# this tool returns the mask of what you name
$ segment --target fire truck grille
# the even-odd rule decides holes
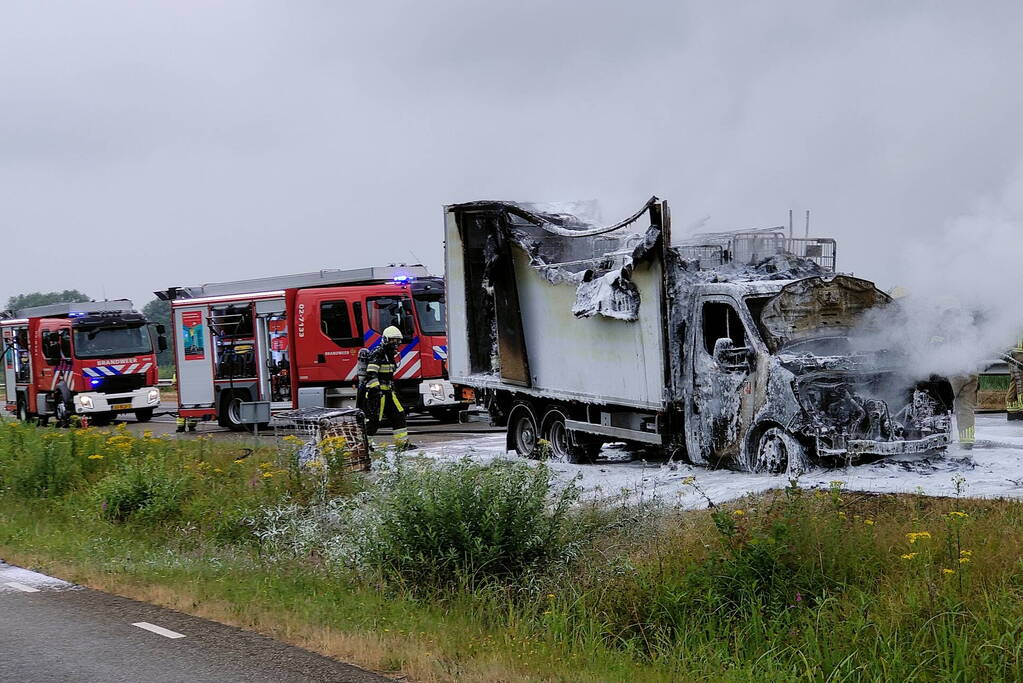
[[[94,389],[106,393],[120,393],[132,391],[142,388],[146,382],[146,373],[132,374],[103,377],[99,384],[93,386]]]

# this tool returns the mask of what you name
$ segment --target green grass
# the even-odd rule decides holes
[[[700,680],[727,681],[850,680],[1023,680],[1023,505],[1017,502],[864,495],[841,490],[805,490],[796,485],[723,508],[687,512],[626,501],[610,508],[572,502],[575,493],[558,488],[544,468],[468,463],[433,466],[411,462],[384,469],[373,482],[344,472],[307,471],[292,465],[289,452],[257,451],[240,460],[238,449],[202,441],[135,439],[123,433],[86,430],[65,432],[1,423],[0,428],[0,552],[4,557],[92,585],[261,631],[378,670],[405,672],[417,680]]]

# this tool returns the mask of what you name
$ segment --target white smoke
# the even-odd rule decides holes
[[[1022,166],[1000,193],[982,200],[975,211],[951,220],[922,241],[900,244],[898,232],[893,231],[892,245],[878,244],[877,249],[896,247],[900,250],[900,267],[892,278],[904,295],[893,306],[868,318],[864,329],[870,328],[856,343],[901,352],[906,356],[907,370],[915,377],[925,377],[931,374],[950,376],[975,373],[1012,346],[1023,330],[1023,290],[1018,285],[1023,267],[1023,170]]]

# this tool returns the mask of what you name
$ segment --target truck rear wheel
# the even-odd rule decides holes
[[[539,438],[537,424],[531,409],[525,405],[519,405],[513,409],[509,423],[510,441],[518,455],[527,458],[536,458],[538,454],[538,444]]]
[[[150,408],[143,409],[138,409],[134,411],[134,415],[137,422],[142,423],[150,422],[153,417],[154,413],[154,409]]]
[[[573,444],[565,423],[566,417],[560,410],[552,409],[545,415],[543,423],[544,427],[543,431],[544,437],[550,444],[551,460],[576,464],[587,464],[592,462],[593,449]]]

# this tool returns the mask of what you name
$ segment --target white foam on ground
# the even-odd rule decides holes
[[[965,479],[962,489],[963,496],[1023,498],[1023,422],[1007,422],[1004,414],[977,415],[976,435],[977,442],[972,452],[953,445],[944,455],[893,459],[845,468],[816,468],[800,477],[801,487],[828,486],[831,481],[840,480],[850,490],[889,493],[919,493],[938,496],[956,495],[955,474]],[[693,475],[699,485],[715,503],[733,500],[747,494],[787,486],[787,477],[694,467],[681,463],[622,461],[628,455],[613,447],[606,447],[599,462],[591,465],[548,463],[563,482],[574,480],[588,498],[613,499],[625,493],[646,499],[655,498],[689,508],[705,507],[707,502],[692,488],[682,482]],[[480,461],[518,457],[505,452],[505,436],[500,434],[445,443],[416,451],[422,455],[440,461],[450,461],[467,456]]]
[[[40,591],[54,591],[71,590],[79,587],[68,582],[36,572],[0,562],[0,593],[9,592],[27,592],[19,586],[28,587]]]

